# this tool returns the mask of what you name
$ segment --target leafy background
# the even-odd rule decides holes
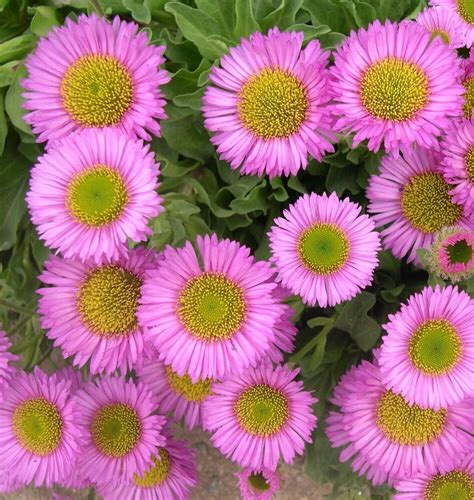
[[[305,32],[305,41],[318,38],[324,48],[333,49],[350,31],[366,26],[374,20],[412,18],[426,5],[424,0],[136,0],[48,0],[38,3],[25,0],[0,0],[0,316],[4,329],[15,339],[14,352],[21,355],[24,368],[29,371],[36,365],[58,360],[35,315],[37,279],[48,251],[39,240],[27,214],[24,199],[30,167],[42,152],[42,146],[36,144],[29,126],[24,123],[20,82],[26,73],[22,61],[35,47],[39,37],[45,36],[52,27],[83,12],[95,12],[109,17],[116,14],[139,23],[153,44],[166,44],[166,67],[173,77],[166,89],[168,120],[162,122],[162,139],[153,139],[152,146],[162,170],[160,193],[165,199],[166,212],[152,221],[153,234],[147,245],[161,250],[166,244],[179,246],[187,239],[212,231],[250,246],[259,260],[269,257],[267,232],[274,218],[303,192],[334,191],[366,206],[364,192],[368,176],[377,171],[381,154],[369,153],[364,146],[351,150],[350,141],[341,140],[335,153],[326,157],[322,163],[311,161],[307,170],[289,178],[267,179],[240,175],[217,158],[202,121],[200,105],[210,68],[227,49],[256,30],[265,31],[274,25],[283,30],[297,30]],[[289,362],[300,366],[306,387],[315,392],[320,401],[314,408],[321,424],[306,452],[306,472],[317,482],[334,484],[332,498],[388,498],[386,489],[374,489],[350,472],[349,466],[338,463],[338,450],[331,450],[323,431],[323,418],[327,411],[328,397],[341,374],[362,358],[370,358],[370,350],[380,341],[381,325],[411,294],[438,280],[424,271],[397,260],[388,251],[382,251],[373,285],[351,301],[333,308],[305,308],[298,299],[292,299],[299,334],[296,349]]]

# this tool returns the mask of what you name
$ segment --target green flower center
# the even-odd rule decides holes
[[[425,233],[433,233],[438,231],[445,226],[455,225],[461,217],[462,213],[462,208],[453,202],[449,193],[450,189],[450,185],[446,183],[441,175],[437,173],[429,172],[413,176],[403,189],[401,200],[401,207],[404,215],[415,229]]]
[[[69,185],[67,191],[66,204],[73,218],[79,222],[88,226],[95,227],[99,227],[107,225],[115,221],[122,213],[129,199],[126,186],[122,178],[118,172],[106,166],[98,165],[74,176]]]
[[[91,434],[94,442],[100,452],[109,457],[118,458],[125,456],[134,448],[141,435],[141,423],[135,410],[126,404],[118,403],[112,403],[100,409],[93,418]]]
[[[45,456],[55,451],[59,445],[61,440],[63,423],[59,412],[56,406],[40,396],[39,398],[27,400],[19,404],[14,410],[12,419],[13,427],[13,431],[20,445],[29,452],[38,456]]]
[[[443,41],[445,44],[449,45],[450,41],[449,34],[445,31],[438,29],[434,29],[431,33],[431,40],[433,40],[437,37],[440,37]]]
[[[424,409],[415,404],[410,406],[401,395],[398,395],[389,390],[382,395],[379,401],[376,418],[378,426],[390,441],[402,445],[416,446],[421,445],[425,445],[436,440],[443,431],[446,420],[446,410],[442,409],[435,411],[431,409]]]
[[[183,325],[190,334],[207,341],[220,341],[230,338],[235,332],[239,330],[245,317],[246,306],[243,291],[237,284],[226,278],[223,274],[213,273],[204,273],[189,280],[181,292],[178,301],[178,314]]]
[[[452,471],[443,475],[439,474],[435,475],[429,482],[426,487],[424,495],[424,500],[472,500],[474,497],[474,479],[469,473],[462,471]]]
[[[136,485],[143,488],[151,488],[162,484],[168,476],[171,470],[172,462],[171,458],[167,450],[163,448],[158,448],[158,456],[152,456],[153,465],[146,471],[145,471],[141,477],[134,473],[133,480]]]
[[[437,375],[445,373],[451,369],[457,362],[461,353],[461,343],[457,331],[450,323],[445,320],[428,320],[419,327],[413,334],[410,340],[408,352],[411,360],[415,367],[426,374]]]
[[[212,394],[211,389],[211,379],[207,378],[193,383],[189,375],[179,376],[167,365],[165,369],[167,381],[172,390],[188,401],[195,402],[201,402],[208,396]]]
[[[461,240],[453,244],[447,246],[447,252],[450,264],[467,264],[471,261],[473,253],[473,249],[471,245],[465,240]]]
[[[464,103],[463,107],[464,115],[466,119],[471,120],[472,114],[472,109],[474,106],[474,77],[469,77],[463,82],[464,88],[465,86],[466,91],[463,96],[464,98]]]
[[[429,96],[427,77],[421,68],[412,63],[390,57],[373,64],[364,73],[361,83],[361,101],[366,110],[375,118],[399,122],[410,119],[418,112],[424,108]]]
[[[135,330],[137,326],[137,319],[136,314],[142,281],[138,276],[118,266],[112,264],[92,269],[82,285],[78,294],[78,307],[82,320],[92,332],[98,335],[108,337],[126,335]]]
[[[234,406],[235,413],[239,422],[240,426],[250,434],[265,437],[271,436],[280,430],[286,422],[289,416],[288,400],[282,392],[265,384],[256,384],[243,392],[239,397]]]
[[[324,275],[328,275],[333,273],[340,269],[346,262],[349,256],[350,245],[347,237],[343,231],[332,224],[320,223],[314,225],[303,232],[298,243],[298,250],[299,256],[303,264],[315,274]]]
[[[289,72],[278,69],[265,69],[251,77],[244,85],[239,93],[238,108],[238,114],[243,125],[258,137],[264,139],[282,138],[287,137],[298,131],[301,125],[306,118],[308,103],[305,87],[301,81]]]
[[[259,473],[253,473],[249,475],[248,480],[249,483],[252,489],[258,492],[261,492],[266,491],[270,489],[270,485],[266,480],[262,473],[258,472]]]
[[[457,0],[458,7],[458,11],[461,17],[468,23],[473,24],[474,22],[474,0]]]
[[[465,157],[465,164],[466,172],[468,176],[470,182],[474,184],[474,148],[470,148]]]
[[[102,127],[117,124],[130,107],[133,96],[133,84],[131,76],[127,69],[115,57],[100,55],[88,55],[79,58],[68,68],[61,82],[61,94],[64,106],[71,117],[80,124],[87,127]]]

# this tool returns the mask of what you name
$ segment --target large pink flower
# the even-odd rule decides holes
[[[40,39],[37,49],[27,59],[28,78],[23,80],[25,107],[29,111],[24,120],[32,125],[34,134],[38,134],[38,141],[55,140],[66,136],[75,130],[87,128],[114,128],[128,135],[137,136],[147,140],[151,139],[148,131],[159,137],[160,127],[156,119],[165,119],[163,94],[158,87],[170,81],[167,72],[158,68],[164,61],[163,54],[165,46],[148,45],[146,32],[137,33],[138,25],[120,20],[118,16],[110,22],[93,14],[88,17],[82,14],[75,23],[68,17],[64,26],[53,28],[46,38]]]
[[[221,67],[213,67],[209,77],[213,85],[208,87],[203,98],[204,125],[214,134],[211,139],[222,159],[228,161],[233,169],[241,167],[241,173],[273,176],[296,174],[300,168],[306,168],[309,154],[320,161],[325,153],[334,151],[332,144],[335,140],[332,130],[332,119],[327,105],[329,100],[327,64],[329,53],[321,50],[319,41],[312,41],[302,50],[304,34],[300,32],[281,33],[277,28],[272,28],[266,36],[256,32],[237,46],[230,49],[229,54],[222,57],[220,63]]]
[[[333,109],[338,118],[336,125],[337,130],[347,133],[354,132],[353,147],[368,138],[368,150],[377,151],[383,144],[386,151],[398,153],[399,149],[415,143],[427,147],[438,147],[438,137],[449,127],[451,117],[461,116],[463,87],[457,81],[460,74],[460,67],[455,53],[439,38],[432,40],[430,34],[420,25],[411,22],[393,23],[387,20],[383,26],[378,20],[367,28],[352,33],[335,52],[334,65],[331,69],[332,77],[332,92],[335,103]]]
[[[432,5],[445,7],[454,13],[463,27],[463,35],[464,45],[471,47],[474,42],[474,6],[470,0],[431,0],[430,2]]]

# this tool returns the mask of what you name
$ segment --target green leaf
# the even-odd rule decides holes
[[[145,24],[149,24],[151,21],[151,13],[147,5],[143,4],[136,0],[122,0],[124,7],[131,13],[134,20],[140,23]]]
[[[374,7],[364,2],[354,2],[345,0],[341,0],[342,4],[351,15],[355,21],[358,27],[365,28],[372,22],[376,19],[376,12]]]
[[[23,101],[22,94],[24,91],[20,84],[20,80],[26,77],[26,70],[23,66],[19,66],[16,71],[13,81],[7,92],[5,99],[5,108],[6,112],[14,126],[21,131],[31,136],[33,135],[30,126],[24,122],[23,117],[27,112],[22,107]]]
[[[16,69],[20,63],[19,61],[12,61],[0,66],[0,87],[6,87],[10,86],[14,79]]]
[[[304,41],[307,42],[311,40],[320,38],[323,35],[327,34],[331,31],[329,27],[325,25],[321,25],[316,27],[314,26],[303,24],[294,24],[287,29],[290,31],[299,31],[304,33]]]
[[[5,114],[4,105],[4,98],[1,92],[0,93],[0,158],[2,154],[4,149],[6,139],[8,132],[8,127]]]
[[[229,39],[232,39],[235,22],[235,9],[234,11],[235,0],[196,0],[197,7],[203,12],[218,23],[221,29],[221,34],[222,34]]]
[[[59,11],[51,7],[45,6],[36,6],[34,7],[28,7],[28,14],[33,14],[33,18],[30,24],[30,29],[35,35],[40,36],[46,36],[51,29],[55,26],[62,24],[62,17]]]
[[[260,27],[255,18],[252,5],[252,0],[235,0],[236,25],[234,31],[234,38],[237,40],[246,37],[255,32],[260,30]]]
[[[0,44],[0,65],[10,61],[22,59],[24,57],[36,46],[37,41],[37,37],[33,35],[22,35],[7,41]]]
[[[331,31],[347,35],[352,30],[358,29],[356,23],[353,17],[344,6],[340,0],[334,0],[334,2],[330,0],[304,0],[303,7],[306,10],[310,13],[313,26],[328,25],[331,29]]]
[[[328,192],[335,191],[340,198],[347,190],[352,194],[356,194],[361,191],[357,181],[357,176],[358,170],[356,166],[350,165],[342,169],[335,166],[331,166],[326,179],[326,187]]]
[[[265,31],[274,26],[276,26],[283,30],[290,28],[295,22],[296,14],[303,4],[303,0],[282,0],[278,8],[259,21],[259,23],[263,31]]]

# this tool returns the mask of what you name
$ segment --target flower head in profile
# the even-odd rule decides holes
[[[311,432],[316,426],[316,419],[312,411],[312,405],[318,401],[308,392],[304,390],[302,382],[294,380],[299,370],[290,370],[286,365],[280,365],[273,369],[270,363],[262,363],[258,368],[251,369],[236,377],[230,377],[215,386],[213,393],[204,403],[204,429],[212,433],[211,441],[225,456],[237,462],[241,466],[259,470],[263,468],[275,471],[280,457],[287,463],[293,463],[295,455],[303,453],[305,442],[311,442]]]
[[[448,285],[445,289],[428,287],[411,297],[395,315],[389,315],[389,322],[383,326],[386,332],[377,358],[382,382],[396,393],[402,395],[408,402],[436,410],[461,401],[473,394],[474,368],[474,300],[466,293]]]
[[[369,217],[361,214],[361,207],[348,199],[340,200],[335,193],[319,195],[313,193],[301,197],[283,213],[283,217],[276,218],[269,234],[270,246],[273,261],[282,285],[301,297],[306,304],[323,307],[332,306],[353,297],[362,289],[370,284],[378,261],[377,254],[380,247],[380,240],[373,223]]]
[[[154,154],[140,141],[127,137],[115,130],[87,130],[60,141],[43,156],[39,158],[31,173],[30,189],[26,197],[32,221],[37,227],[40,237],[48,247],[59,250],[66,258],[92,259],[99,263],[107,259],[115,259],[127,252],[127,239],[137,242],[145,240],[151,233],[148,220],[163,211],[162,200],[155,191],[158,186],[159,165],[155,161]]]
[[[74,401],[70,399],[70,382],[64,380],[60,381],[55,375],[48,376],[36,366],[32,373],[19,372],[11,382],[0,405],[0,450],[0,470],[10,475],[9,483],[13,487],[15,483],[28,484],[32,482],[36,486],[50,486],[70,473],[79,451],[82,437],[80,428],[74,418]]]
[[[437,233],[444,228],[455,225],[474,229],[474,220],[468,219],[462,206],[455,202],[451,193],[452,186],[445,181],[440,169],[441,155],[431,150],[417,148],[403,152],[403,156],[396,158],[390,155],[383,157],[379,173],[370,177],[366,193],[369,202],[368,209],[377,227],[384,227],[381,233],[384,249],[390,249],[395,257],[400,258],[406,257],[409,262],[417,260],[416,251],[420,248],[430,248]]]
[[[114,128],[130,136],[137,136],[147,140],[151,139],[150,133],[159,136],[160,128],[157,120],[166,118],[164,111],[165,102],[160,86],[170,81],[167,71],[158,68],[164,61],[163,54],[165,46],[148,45],[146,32],[138,32],[138,24],[122,21],[117,16],[110,22],[93,14],[79,16],[76,23],[68,17],[63,27],[53,28],[46,38],[40,39],[36,50],[27,58],[26,65],[28,76],[22,83],[24,90],[25,108],[29,111],[24,120],[31,125],[40,142],[59,139],[84,128]]]
[[[271,500],[273,496],[280,488],[283,481],[281,474],[268,469],[254,470],[248,467],[235,474],[238,484],[240,494],[243,500]]]
[[[296,174],[300,168],[307,168],[308,154],[320,161],[325,153],[334,151],[332,144],[335,140],[332,130],[332,118],[327,104],[330,98],[328,93],[329,75],[327,68],[329,53],[321,49],[319,41],[313,40],[303,49],[303,32],[281,32],[276,28],[272,28],[266,36],[258,32],[245,39],[221,58],[220,67],[213,67],[209,77],[211,84],[206,90],[203,100],[204,125],[214,134],[211,140],[216,146],[221,159],[228,161],[233,169],[240,167],[240,173],[274,176]]]
[[[454,227],[450,227],[439,232],[428,254],[427,265],[430,271],[442,279],[449,280],[454,283],[468,279],[474,275],[474,231]]]
[[[403,396],[394,392],[383,384],[378,366],[363,360],[361,365],[350,370],[341,380],[335,390],[331,402],[339,407],[338,411],[331,411],[327,420],[326,433],[333,447],[343,447],[340,456],[342,463],[351,459],[353,469],[361,475],[365,474],[375,485],[387,481],[391,484],[398,480],[413,476],[421,472],[432,474],[440,472],[444,473],[451,469],[459,457],[474,446],[474,423],[471,417],[474,409],[474,398],[467,399],[460,403],[436,409],[430,408],[423,408],[406,400]]]
[[[20,358],[9,351],[12,345],[9,339],[4,331],[0,329],[0,402],[2,396],[1,396],[3,389],[7,386],[9,381],[15,373],[16,370],[12,363]]]
[[[399,150],[409,146],[413,143],[426,147],[438,147],[438,137],[450,126],[450,118],[461,115],[463,87],[459,84],[460,66],[455,53],[438,37],[433,40],[430,34],[419,24],[408,22],[398,24],[387,21],[382,25],[378,20],[367,27],[352,33],[335,52],[334,65],[331,69],[332,77],[333,111],[338,118],[335,127],[339,132],[354,133],[353,147],[367,139],[369,151],[378,151],[383,144],[385,151],[398,154]]]
[[[465,45],[464,40],[464,26],[456,13],[451,10],[441,7],[431,7],[423,10],[416,18],[416,22],[426,29],[431,35],[433,39],[438,37],[450,47],[454,49],[459,48]]]
[[[467,46],[468,48],[472,46],[474,42],[474,5],[471,0],[430,0],[431,5],[444,7],[454,13],[463,28],[463,45]]]
[[[76,395],[76,420],[81,426],[85,439],[78,461],[78,467],[81,474],[89,479],[95,484],[119,483],[132,479],[134,474],[142,474],[148,469],[150,457],[155,453],[157,448],[165,445],[166,439],[162,432],[166,419],[162,416],[156,414],[157,402],[149,389],[143,383],[134,383],[118,377],[104,377],[87,384]]]
[[[245,369],[256,364],[272,347],[275,336],[274,329],[286,309],[274,292],[277,286],[269,263],[262,261],[257,262],[248,248],[228,239],[218,240],[216,235],[197,237],[197,252],[188,241],[183,248],[175,249],[169,246],[162,252],[162,259],[157,270],[151,272],[143,285],[138,314],[140,324],[146,328],[146,337],[155,347],[160,359],[179,376],[189,375],[193,383],[207,378],[218,379],[230,373],[240,373]]]
[[[146,274],[155,267],[156,252],[137,248],[130,251],[122,258],[100,265],[89,262],[83,263],[74,259],[66,259],[53,255],[45,263],[45,269],[38,279],[47,286],[37,290],[40,296],[38,310],[42,327],[47,331],[47,336],[54,341],[55,346],[61,348],[65,357],[74,356],[73,363],[81,368],[90,360],[90,372],[94,374],[104,371],[111,373],[118,368],[124,372],[141,363],[145,347],[144,332],[137,319],[138,302],[142,292],[142,284]]]

